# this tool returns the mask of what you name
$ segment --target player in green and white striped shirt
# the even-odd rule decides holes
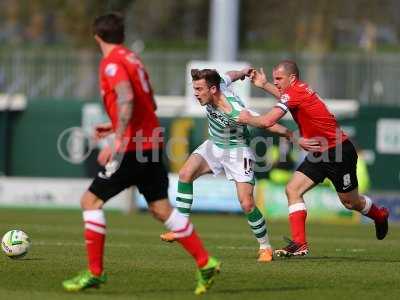
[[[211,173],[216,175],[224,171],[227,179],[235,181],[239,200],[252,231],[260,245],[258,261],[263,262],[268,262],[272,260],[272,250],[267,233],[266,223],[264,217],[256,206],[253,196],[254,184],[255,184],[253,166],[255,159],[253,151],[249,146],[250,142],[250,136],[247,126],[238,123],[238,116],[245,107],[242,101],[229,87],[232,82],[250,76],[253,69],[247,68],[240,71],[232,71],[220,75],[216,70],[206,69],[201,70],[195,69],[191,70],[193,82],[194,94],[201,105],[206,107],[209,125],[208,129],[209,138],[192,153],[180,170],[176,203],[179,212],[189,217],[193,200],[193,181],[204,174]],[[277,124],[269,128],[269,130],[288,137],[292,134],[284,127]],[[161,235],[162,239],[166,241],[174,241],[180,233],[169,232]]]

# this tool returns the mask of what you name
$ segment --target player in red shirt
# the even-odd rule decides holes
[[[99,173],[81,199],[85,231],[85,239],[88,258],[88,269],[73,278],[63,282],[63,287],[68,291],[78,291],[99,286],[105,283],[107,279],[103,269],[103,258],[106,229],[106,222],[104,213],[102,208],[105,202],[126,188],[135,185],[144,196],[148,204],[149,209],[155,218],[163,222],[168,230],[176,233],[177,240],[195,260],[198,267],[197,274],[198,281],[195,293],[200,294],[209,289],[220,267],[220,262],[208,254],[189,219],[181,214],[171,206],[168,197],[168,179],[166,170],[162,162],[162,146],[159,122],[154,112],[156,108],[148,76],[141,61],[136,54],[123,46],[124,36],[124,26],[123,19],[120,15],[111,13],[96,18],[93,25],[94,36],[101,49],[103,57],[99,67],[101,92],[105,109],[110,119],[110,123],[98,125],[95,129],[96,138],[102,138],[115,132],[115,144],[113,150],[108,149],[101,153],[99,160],[105,167],[103,171]]]
[[[289,111],[297,124],[300,132],[300,137],[297,141],[303,149],[308,150],[308,155],[295,172],[292,178],[286,187],[286,194],[288,199],[289,213],[289,220],[291,228],[292,239],[286,247],[274,251],[277,256],[296,256],[309,254],[305,230],[305,223],[307,214],[303,196],[308,191],[326,178],[330,179],[335,187],[340,200],[346,208],[358,211],[375,221],[376,235],[377,239],[382,240],[388,232],[388,219],[389,213],[386,208],[380,208],[373,204],[370,198],[364,195],[360,195],[358,191],[358,183],[356,174],[357,156],[356,150],[346,134],[342,131],[335,118],[329,111],[317,93],[310,88],[305,82],[300,81],[299,71],[295,62],[286,60],[281,62],[273,68],[273,84],[269,83],[262,69],[253,73],[252,78],[253,83],[276,97],[279,101],[271,111],[264,115],[255,117],[245,110],[240,113],[239,121],[256,127],[265,128],[272,126],[277,122]]]

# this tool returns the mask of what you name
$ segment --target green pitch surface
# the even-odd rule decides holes
[[[147,214],[123,215],[115,212],[107,213],[108,229],[105,266],[109,277],[107,284],[97,290],[90,290],[76,294],[68,294],[61,289],[61,281],[74,275],[86,266],[86,257],[82,233],[81,215],[79,211],[56,211],[0,209],[0,233],[19,228],[27,232],[33,241],[33,248],[24,260],[12,260],[4,255],[0,255],[0,299],[137,299],[197,299],[192,293],[195,285],[194,275],[195,267],[193,262],[178,244],[166,244],[159,241],[158,235],[165,229]],[[193,220],[211,253],[223,261],[222,273],[218,276],[215,285],[204,299],[379,299],[400,299],[400,227],[392,226],[388,237],[382,241],[375,240],[373,225],[331,225],[309,224],[308,229],[311,254],[308,258],[277,259],[269,264],[260,264],[256,262],[257,245],[252,236],[243,216],[217,215],[194,215]],[[288,235],[287,223],[269,223],[273,246],[283,246],[282,235]]]

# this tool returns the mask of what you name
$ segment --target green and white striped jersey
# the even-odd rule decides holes
[[[232,82],[228,75],[220,74],[221,78],[220,89],[221,91],[232,108],[231,112],[227,114],[218,110],[209,103],[206,108],[209,126],[208,127],[209,137],[218,147],[225,148],[247,147],[250,143],[250,134],[246,125],[240,124],[237,122],[240,111],[244,109],[245,105],[242,101],[229,87]]]

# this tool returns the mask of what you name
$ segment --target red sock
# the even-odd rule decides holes
[[[88,258],[89,269],[93,275],[98,276],[102,275],[103,269],[103,259],[105,239],[105,234],[100,233],[93,231],[89,229],[85,229],[85,239]]]
[[[190,253],[196,261],[198,267],[200,268],[206,265],[208,261],[209,256],[208,253],[204,247],[202,242],[201,240],[196,233],[194,229],[191,234],[189,236],[180,238],[179,237],[178,241],[186,250],[186,251]]]
[[[305,224],[307,214],[306,210],[299,210],[289,214],[289,219],[291,230],[292,236],[292,240],[298,244],[302,244],[306,243],[306,239]]]
[[[382,222],[383,221],[385,217],[382,213],[381,209],[377,206],[374,204],[372,204],[370,209],[368,213],[365,215],[367,216],[375,221],[380,222]]]

